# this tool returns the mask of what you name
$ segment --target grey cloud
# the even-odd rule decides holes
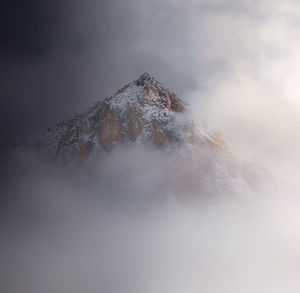
[[[2,52],[1,83],[1,129],[2,138],[20,136],[40,131],[56,122],[70,117],[76,112],[81,112],[95,101],[100,100],[111,94],[124,84],[136,78],[144,71],[148,71],[168,87],[190,102],[197,119],[206,118],[230,137],[230,141],[241,139],[248,142],[248,129],[254,128],[252,132],[272,133],[271,141],[283,155],[280,145],[282,135],[270,128],[271,113],[278,113],[282,106],[286,107],[285,113],[296,113],[276,116],[280,121],[276,125],[286,126],[275,129],[286,129],[298,124],[296,117],[298,112],[297,91],[298,77],[296,69],[299,62],[298,53],[299,43],[297,39],[300,28],[297,18],[300,12],[299,4],[295,1],[275,2],[271,0],[264,0],[259,2],[231,0],[202,1],[190,0],[139,1],[135,0],[117,1],[85,1],[78,0],[60,2],[58,28],[51,31],[51,45],[39,56],[20,55],[9,58]],[[249,93],[253,93],[249,99],[256,105],[251,113],[245,104]],[[258,154],[266,153],[266,147],[262,144]],[[264,114],[256,109],[272,109]],[[300,140],[297,135],[293,140],[297,146]],[[235,111],[239,114],[237,123],[234,119]],[[250,135],[256,140],[261,138]]]

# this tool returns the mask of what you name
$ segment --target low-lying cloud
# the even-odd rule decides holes
[[[157,150],[139,148],[134,150],[118,150],[100,160],[97,168],[82,170],[71,175],[52,169],[38,168],[15,179],[6,191],[10,199],[1,206],[1,291],[30,293],[49,292],[131,292],[208,292],[298,292],[300,285],[298,274],[300,263],[298,212],[299,200],[296,194],[275,182],[271,187],[260,192],[230,195],[218,190],[214,197],[194,202],[176,198],[172,194],[175,190],[168,185],[175,182],[165,180],[177,170],[167,164],[174,159],[170,154]],[[188,188],[183,196],[190,197]],[[199,189],[199,198],[204,197]],[[182,165],[183,170],[189,168]]]
[[[221,190],[212,201],[198,203],[192,206],[179,201],[170,195],[165,176],[176,169],[166,168],[168,159],[159,151],[142,151],[124,155],[122,151],[102,161],[99,168],[74,179],[62,179],[56,172],[22,176],[5,189],[7,199],[1,208],[0,292],[48,293],[57,292],[184,292],[284,292],[288,293],[299,292],[300,245],[299,224],[299,156],[300,138],[298,129],[300,125],[297,70],[300,26],[298,18],[300,7],[296,1],[289,0],[282,3],[266,0],[255,3],[247,1],[186,1],[170,0],[150,3],[128,1],[125,12],[137,16],[125,22],[135,34],[125,34],[126,48],[103,67],[110,69],[106,79],[110,79],[121,65],[122,71],[116,75],[123,83],[147,66],[164,84],[181,88],[190,104],[190,113],[196,120],[205,118],[223,133],[233,155],[242,160],[250,157],[262,162],[277,179],[268,190],[226,197]],[[114,21],[115,37],[106,44],[114,46],[113,53],[119,52],[120,44],[117,37],[123,22],[116,2],[106,4],[109,19]],[[93,51],[92,60],[98,54]],[[164,32],[161,27],[169,28]]]

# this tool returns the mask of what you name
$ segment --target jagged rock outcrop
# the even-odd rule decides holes
[[[33,152],[44,160],[54,162],[68,171],[81,169],[82,164],[88,167],[93,166],[103,168],[99,174],[106,174],[104,161],[118,152],[113,151],[118,148],[125,157],[127,150],[134,151],[142,148],[146,157],[148,149],[162,150],[159,155],[164,159],[161,166],[152,166],[151,173],[156,173],[155,168],[159,168],[163,174],[154,185],[167,187],[163,192],[171,194],[180,201],[186,201],[205,196],[212,198],[216,195],[243,193],[249,189],[247,184],[252,184],[253,173],[244,168],[231,156],[221,132],[212,130],[203,123],[194,123],[187,115],[186,105],[177,95],[166,88],[147,73],[143,73],[137,80],[126,85],[111,96],[96,104],[85,112],[71,119],[60,123],[45,132],[34,141]],[[146,165],[144,170],[138,170],[143,173],[150,167]],[[121,190],[125,193],[128,184]],[[122,166],[118,167],[126,173]]]
[[[206,130],[198,131],[196,125],[185,116],[185,106],[183,102],[177,95],[166,88],[147,73],[143,73],[139,79],[128,84],[119,90],[112,96],[107,98],[102,102],[97,103],[85,113],[76,116],[68,121],[64,121],[44,133],[36,143],[36,148],[47,157],[53,159],[60,159],[67,161],[80,159],[85,160],[92,156],[96,156],[102,153],[111,151],[115,146],[136,143],[151,145],[165,149],[169,149],[175,146],[186,144],[208,151],[225,151],[226,146],[220,133]]]

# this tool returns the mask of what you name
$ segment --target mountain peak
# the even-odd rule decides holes
[[[72,119],[60,123],[53,128],[45,132],[36,143],[36,149],[40,150],[46,157],[53,159],[74,160],[91,158],[104,152],[112,150],[116,145],[126,145],[135,143],[151,145],[166,149],[181,144],[186,144],[209,145],[213,147],[223,144],[221,140],[206,131],[205,134],[199,134],[196,130],[195,124],[184,117],[184,113],[185,107],[183,102],[177,95],[166,88],[147,73],[143,73],[138,79],[124,86],[113,95],[96,104],[84,113],[76,116]]]
[[[127,157],[125,148],[130,151],[145,150],[156,148],[161,150],[160,155],[166,158],[166,167],[167,172],[164,179],[171,188],[171,192],[180,200],[184,200],[187,192],[193,197],[199,193],[211,195],[225,190],[230,194],[244,188],[244,178],[231,156],[227,148],[221,132],[212,130],[203,123],[195,123],[187,117],[183,101],[174,93],[153,78],[148,73],[144,73],[136,80],[129,83],[121,88],[113,95],[97,103],[85,112],[58,124],[24,146],[17,155],[21,160],[29,158],[39,158],[48,162],[55,162],[55,166],[68,167],[63,169],[72,170],[82,166],[100,166],[102,162],[115,154]],[[255,172],[246,168],[244,172],[252,181],[256,181]],[[121,152],[113,152],[116,148]],[[145,169],[149,168],[145,164]]]
[[[159,87],[163,87],[163,85],[147,72],[145,72],[135,81],[136,85],[140,86],[153,85],[157,85]]]
[[[139,78],[138,81],[142,81],[149,80],[152,78],[148,72],[143,73]]]

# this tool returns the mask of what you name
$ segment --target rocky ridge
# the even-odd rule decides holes
[[[195,147],[205,151],[222,153],[226,152],[226,145],[221,133],[198,127],[185,116],[185,104],[177,95],[166,88],[147,73],[143,73],[137,80],[126,85],[110,97],[96,104],[84,113],[76,116],[72,119],[60,123],[43,133],[35,143],[35,149],[44,156],[52,160],[60,159],[64,161],[85,160],[95,157],[102,153],[109,152],[115,147],[120,145],[143,144],[169,150],[178,146]]]
[[[188,201],[205,197],[210,199],[222,195],[248,194],[255,185],[261,181],[262,176],[258,174],[256,166],[244,167],[231,155],[220,131],[216,131],[211,129],[203,123],[196,123],[189,119],[186,105],[179,97],[148,74],[144,73],[136,80],[124,86],[113,95],[97,103],[85,112],[58,124],[36,137],[16,152],[18,158],[32,169],[32,163],[37,157],[39,162],[54,162],[60,171],[85,173],[85,169],[96,170],[101,191],[106,183],[111,181],[110,188],[114,186],[117,178],[122,178],[123,185],[118,181],[119,189],[113,193],[130,194],[153,193],[153,187],[157,186],[157,194],[169,194],[182,201]],[[147,189],[139,181],[147,182]],[[133,186],[139,189],[133,191]]]

